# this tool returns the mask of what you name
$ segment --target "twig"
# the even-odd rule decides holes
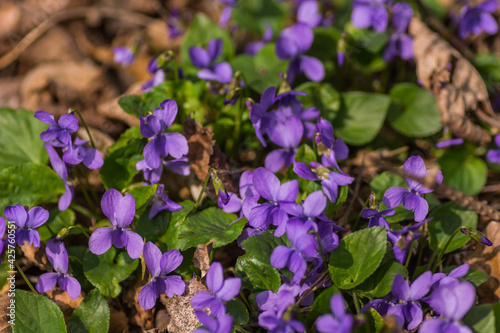
[[[146,26],[153,22],[154,19],[142,14],[135,13],[125,9],[112,7],[96,6],[86,7],[72,8],[57,12],[34,28],[10,51],[0,58],[0,69],[3,69],[13,62],[35,41],[50,29],[57,24],[64,21],[73,19],[82,18],[93,12],[103,16],[129,22],[141,26]]]
[[[349,204],[346,211],[343,216],[339,219],[338,224],[338,225],[342,227],[346,222],[348,219],[354,204],[354,203],[358,197],[359,192],[360,188],[363,169],[364,164],[362,164],[360,168],[360,171],[358,176],[357,176],[354,190],[353,197],[349,203]]]

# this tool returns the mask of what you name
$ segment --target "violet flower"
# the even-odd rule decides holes
[[[158,66],[158,57],[154,57],[156,58],[151,59],[149,63],[147,68],[149,73],[153,74],[153,78],[147,81],[142,85],[142,89],[145,93],[149,91],[154,87],[165,81],[165,73],[164,69]],[[179,69],[179,73],[181,73],[180,67]]]
[[[193,46],[189,48],[189,56],[194,66],[202,70],[197,73],[200,79],[216,81],[222,83],[228,83],[232,80],[233,72],[231,66],[226,62],[215,63],[222,53],[223,43],[222,39],[211,39],[207,46],[207,50],[204,49],[198,46]]]
[[[112,51],[114,55],[114,62],[119,65],[125,66],[126,67],[131,65],[135,59],[136,55],[135,55],[133,50],[127,47],[116,47],[112,49]]]
[[[146,117],[140,117],[140,130],[142,135],[147,138],[151,138],[144,148],[145,161],[148,167],[155,169],[160,167],[161,161],[161,157],[166,157],[170,155],[175,158],[179,158],[188,153],[188,147],[186,138],[181,133],[164,133],[167,129],[174,121],[178,111],[177,103],[174,100],[168,99],[160,103],[160,107],[153,110],[153,114]]]
[[[455,280],[463,277],[468,273],[469,267],[470,267],[468,263],[465,263],[455,268],[447,275],[444,273],[440,272],[433,274],[432,280],[433,284],[433,288],[439,286],[440,282],[448,283],[451,280],[444,278],[450,278],[455,279]]]
[[[488,246],[492,246],[493,244],[484,234],[477,230],[472,228],[461,228],[460,231],[465,234],[469,236],[472,239],[483,244]]]
[[[141,236],[127,228],[131,223],[135,215],[135,200],[131,194],[127,194],[123,197],[117,189],[111,189],[105,192],[101,200],[101,207],[104,214],[111,222],[112,227],[103,227],[95,230],[92,234],[89,240],[89,248],[91,252],[97,255],[103,254],[113,245],[117,248],[121,248],[125,247],[131,259],[136,259],[141,256],[144,244]]]
[[[303,55],[312,45],[314,37],[312,27],[305,23],[300,23],[300,22],[282,31],[276,42],[276,54],[281,59],[290,59],[290,63],[288,71],[288,79],[291,83],[297,75],[304,73],[311,81],[321,81],[325,75],[324,67],[321,61],[313,57]]]
[[[48,154],[50,162],[54,171],[56,172],[63,182],[66,190],[64,194],[60,198],[58,204],[58,210],[62,211],[66,210],[69,206],[74,196],[74,187],[68,183],[68,174],[66,165],[62,159],[59,156],[54,148],[50,144],[46,143],[44,145]]]
[[[307,24],[312,27],[316,27],[321,24],[322,19],[322,15],[319,11],[318,1],[314,0],[308,0],[300,3],[297,10],[297,21],[303,23]]]
[[[464,281],[460,281],[456,279],[451,279],[446,283],[439,285],[425,301],[433,308],[436,313],[441,315],[441,317],[429,319],[423,322],[419,332],[449,332],[472,333],[470,328],[460,323],[461,319],[466,315],[475,302],[475,288],[470,282]]]
[[[299,282],[304,276],[307,269],[307,261],[311,260],[318,255],[318,243],[315,235],[309,233],[310,228],[300,220],[292,219],[286,223],[286,234],[292,245],[291,248],[283,245],[278,245],[273,251],[270,258],[270,262],[273,267],[280,269],[286,267],[295,274],[291,282],[295,284]]]
[[[403,203],[403,207],[414,212],[414,217],[415,221],[419,222],[424,220],[428,212],[429,207],[427,201],[423,198],[423,194],[432,192],[433,190],[425,187],[410,177],[404,177],[409,187],[408,189],[400,187],[391,187],[384,192],[383,203],[390,208],[394,208]],[[424,178],[429,171],[428,171],[422,158],[418,155],[414,155],[407,159],[403,168],[405,172],[419,178]],[[441,183],[443,177],[440,171],[436,177],[437,183]]]
[[[338,173],[330,170],[319,163],[314,161],[311,161],[308,167],[306,163],[300,162],[295,162],[293,168],[294,172],[301,178],[310,180],[315,181],[320,181],[324,192],[330,201],[335,202],[337,198],[338,194],[338,186],[344,186],[350,184],[354,181],[354,178],[342,173]]]
[[[24,207],[18,204],[7,206],[4,210],[4,214],[5,218],[16,226],[15,235],[16,243],[22,246],[28,241],[28,245],[32,245],[36,248],[40,248],[40,240],[39,233],[35,229],[46,223],[49,217],[49,213],[46,209],[36,206],[28,210],[28,206]]]
[[[386,0],[355,0],[353,3],[353,9],[351,18],[352,24],[356,27],[361,29],[366,28],[373,27],[374,30],[380,33],[385,32],[388,22],[388,13],[386,7]]]
[[[319,316],[316,321],[316,327],[319,333],[324,333],[336,332],[339,333],[348,333],[352,330],[354,323],[354,319],[352,315],[346,313],[346,305],[342,295],[339,293],[333,295],[330,300],[330,309],[332,310],[332,314],[327,314]]]
[[[393,282],[391,293],[394,297],[400,300],[400,302],[396,304],[391,304],[387,312],[388,315],[392,315],[396,317],[400,324],[404,324],[405,320],[409,322],[407,328],[410,331],[416,328],[423,321],[423,313],[422,308],[419,302],[430,290],[432,283],[432,271],[426,271],[411,283],[411,287],[402,275],[397,275]]]
[[[74,143],[69,144],[64,150],[63,157],[64,162],[72,165],[76,165],[82,162],[87,168],[92,169],[97,169],[103,166],[103,160],[101,154],[97,149],[90,147],[84,147],[88,142],[79,138],[75,138]]]
[[[224,203],[221,197],[219,195],[218,201],[218,205],[224,212],[229,213],[235,213],[241,210],[242,205],[242,201],[235,193],[229,192],[228,191],[228,195],[229,199],[227,203]]]
[[[77,118],[71,113],[63,114],[59,119],[57,123],[56,122],[53,115],[45,111],[37,111],[33,114],[35,118],[51,126],[40,134],[40,139],[45,142],[49,143],[53,146],[62,147],[68,147],[71,143],[71,137],[73,133],[77,131],[79,127]]]
[[[464,6],[460,13],[460,18],[458,26],[459,30],[459,34],[461,38],[465,38],[468,34],[477,35],[483,31],[491,35],[496,34],[498,30],[498,26],[496,20],[492,15],[498,8],[498,0],[487,0],[475,6]]]
[[[193,333],[204,333],[208,332],[213,333],[231,333],[233,326],[233,320],[231,315],[225,314],[221,315],[219,318],[214,318],[205,312],[203,311],[195,311],[195,314],[200,322],[204,326],[201,328],[199,328],[193,331]]]
[[[322,157],[322,164],[327,167],[335,166],[340,172],[342,172],[339,166],[338,167],[337,159],[343,160],[348,157],[349,150],[347,146],[344,141],[340,138],[335,139],[333,127],[330,122],[323,118],[319,116],[316,126],[317,130],[320,135],[315,137],[315,141],[318,147],[318,152]]]
[[[185,284],[181,276],[177,275],[166,276],[180,266],[183,260],[183,257],[179,251],[175,249],[167,251],[166,253],[162,254],[158,246],[151,242],[147,242],[144,246],[143,257],[146,265],[151,275],[151,281],[140,290],[138,297],[139,303],[143,308],[147,310],[154,307],[159,296],[165,293],[170,299],[174,295],[183,295],[185,288]]]
[[[185,157],[175,159],[171,160],[162,160],[158,168],[150,168],[144,159],[136,163],[136,171],[142,171],[144,176],[145,180],[152,184],[159,183],[164,167],[180,175],[186,176],[190,174],[190,166],[186,162],[189,160]]]
[[[413,39],[406,33],[410,22],[413,15],[413,11],[409,3],[398,3],[393,6],[393,15],[392,22],[396,32],[392,35],[388,45],[384,53],[384,58],[387,62],[397,56],[405,60],[411,59],[414,57],[413,48]]]
[[[404,263],[409,251],[409,246],[412,241],[419,238],[423,234],[419,233],[414,233],[424,224],[431,220],[433,218],[430,218],[415,224],[412,226],[406,226],[399,230],[391,231],[387,232],[387,237],[389,241],[393,246],[393,250],[395,258],[400,264],[404,264]]]
[[[169,37],[170,39],[174,39],[182,35],[182,26],[180,17],[179,12],[177,9],[173,8],[170,12],[170,16],[168,17],[167,22]]]
[[[486,157],[488,161],[492,163],[496,163],[500,164],[500,149],[492,149],[488,151]],[[496,135],[494,140],[497,147],[500,147],[500,134],[498,135]]]
[[[164,193],[164,185],[162,184],[157,187],[155,194],[154,193],[152,200],[153,204],[148,215],[149,220],[153,219],[159,212],[164,210],[171,211],[177,211],[182,209],[182,206],[174,202],[173,200],[169,199],[168,195]]]
[[[196,310],[200,310],[210,306],[211,314],[218,318],[226,313],[226,309],[224,303],[229,301],[236,297],[240,291],[241,287],[241,279],[236,277],[224,279],[224,276],[222,264],[218,262],[213,262],[207,272],[206,279],[207,286],[210,292],[206,291],[201,291],[194,295],[191,301],[191,306]]]
[[[38,282],[35,287],[39,293],[44,293],[49,291],[54,288],[57,283],[62,290],[66,291],[71,298],[75,299],[79,297],[81,293],[81,287],[78,280],[68,274],[69,257],[64,244],[60,238],[53,238],[47,242],[45,251],[48,259],[56,271],[53,273],[46,273],[39,275]]]
[[[4,250],[5,241],[3,239],[4,234],[5,236],[6,226],[6,222],[4,218],[2,217],[0,217],[0,256],[1,256]]]
[[[260,167],[253,172],[253,183],[256,191],[265,199],[271,201],[271,203],[263,203],[252,208],[249,215],[249,223],[252,227],[266,230],[271,223],[277,226],[274,236],[279,237],[284,234],[286,223],[288,219],[288,215],[280,204],[294,202],[298,193],[298,180],[292,180],[280,185],[280,180],[270,171],[264,168]]]
[[[364,218],[369,218],[369,221],[368,228],[377,226],[381,226],[385,227],[390,232],[390,228],[388,223],[384,216],[391,216],[395,214],[395,210],[393,209],[386,209],[379,212],[378,210],[374,209],[363,209],[361,212],[361,217]]]
[[[455,138],[457,139],[452,139],[446,140],[436,143],[436,148],[443,148],[455,145],[460,145],[464,143],[464,140],[461,138]]]
[[[245,49],[245,53],[255,56],[262,48],[265,44],[269,43],[272,39],[273,37],[273,33],[272,26],[268,23],[266,23],[266,28],[264,32],[262,41],[250,42],[246,45]]]

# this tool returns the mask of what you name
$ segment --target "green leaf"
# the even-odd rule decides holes
[[[477,270],[473,270],[469,269],[468,273],[462,278],[472,283],[476,288],[488,279],[488,275],[482,272]],[[443,273],[447,274],[447,275],[454,269],[458,267],[459,266],[448,266],[443,269]]]
[[[259,93],[261,93],[270,86],[277,86],[280,82],[280,78],[279,73],[287,71],[288,65],[288,61],[279,59],[276,55],[274,43],[269,43],[263,47],[255,57],[252,57],[248,55],[240,55],[234,58],[231,64],[235,72],[236,71],[242,71],[246,84]]]
[[[313,43],[307,54],[316,58],[324,62],[334,59],[336,60],[337,48],[338,41],[341,37],[342,33],[334,27],[316,27],[314,30],[314,38]]]
[[[249,314],[247,309],[245,305],[239,299],[235,298],[227,303],[226,307],[228,312],[233,318],[235,323],[239,325],[244,325],[248,323],[249,319]]]
[[[146,116],[146,113],[149,109],[144,101],[141,96],[135,95],[128,95],[119,99],[118,102],[119,105],[125,112],[136,116],[137,118]]]
[[[180,231],[178,240],[179,244],[179,249],[183,251],[191,247],[195,247],[213,240],[213,248],[221,247],[234,241],[240,235],[243,228],[247,221],[243,218],[236,222],[238,218],[235,214],[226,213],[217,207],[211,207],[187,217]]]
[[[69,256],[69,264],[71,268],[72,274],[80,283],[83,291],[87,293],[94,289],[94,287],[85,276],[83,269],[83,262],[85,254],[88,249],[88,245],[86,246],[73,246],[67,247],[67,251]]]
[[[2,157],[0,160],[0,169],[31,162],[37,164],[46,164],[49,160],[44,146],[44,142],[39,137],[40,133],[47,129],[49,126],[34,118],[34,113],[23,109],[16,110],[9,108],[0,108],[0,124],[2,129],[0,132],[0,154]]]
[[[149,201],[150,198],[155,194],[157,187],[156,183],[155,185],[151,186],[136,186],[131,188],[127,188],[126,191],[134,197],[136,208],[136,210],[138,210]]]
[[[134,177],[138,172],[136,169],[136,163],[143,159],[142,153],[147,141],[146,139],[120,139],[109,148],[109,153],[104,160],[104,163],[100,170],[100,177],[106,189],[114,188],[120,191],[131,184]]]
[[[0,210],[2,211],[6,206],[15,204],[26,205],[30,207],[38,205],[42,203],[48,203],[57,202],[60,194],[61,196],[65,191],[64,184],[57,174],[50,168],[44,165],[29,163],[24,164],[3,169],[0,173]]]
[[[302,84],[293,90],[305,92],[309,96],[297,96],[304,104],[305,107],[315,107],[321,111],[321,115],[326,119],[332,122],[336,116],[340,108],[341,103],[340,94],[328,83],[307,82]]]
[[[108,251],[103,254],[98,256],[92,253],[88,250],[86,251],[83,262],[83,268],[86,278],[96,287],[97,287],[106,298],[118,296],[122,289],[119,283],[129,277],[138,266],[140,260],[131,259],[125,251],[116,255],[116,249],[112,246]]]
[[[333,122],[333,126],[337,135],[343,139],[346,143],[354,145],[363,145],[369,143],[376,137],[382,126],[390,104],[390,100],[389,96],[380,94],[360,92],[348,92],[342,94],[342,106],[337,116]]]
[[[398,132],[408,137],[426,137],[434,134],[440,131],[442,127],[441,122],[441,116],[437,106],[436,99],[432,93],[413,83],[401,83],[393,87],[390,92],[391,100],[391,105],[387,117],[389,124]]]
[[[74,212],[70,209],[66,209],[65,211],[60,211],[56,208],[50,211],[49,218],[46,223],[41,226],[37,229],[39,233],[41,240],[45,242],[54,237],[58,234],[61,229],[70,227],[74,225],[76,217]]]
[[[107,333],[109,329],[110,313],[109,305],[101,293],[97,289],[93,289],[72,314],[68,323],[68,329],[73,333]]]
[[[151,220],[149,218],[149,210],[145,210],[140,216],[136,223],[135,231],[144,238],[150,241],[155,242],[159,240],[163,237],[168,234],[167,232],[172,214],[168,211],[160,212]]]
[[[495,332],[500,332],[500,302],[499,302],[494,305],[493,304],[493,309],[495,317]]]
[[[497,332],[496,329],[495,316],[493,308],[490,304],[483,304],[476,306],[472,307],[463,319],[464,324],[468,326],[476,333],[493,333]]]
[[[332,279],[336,286],[341,289],[351,289],[357,286],[367,279],[370,275],[374,273],[382,261],[386,251],[387,241],[387,230],[383,227],[373,227],[351,233],[340,241],[339,246],[331,254],[329,266],[329,271]]]
[[[14,333],[21,333],[34,332],[32,333],[45,332],[49,333],[58,332],[62,333],[67,332],[63,314],[57,305],[47,297],[18,289],[15,293],[14,302],[11,301],[11,305],[15,305],[15,325],[11,326]]]
[[[395,260],[392,248],[388,247],[382,262],[375,272],[366,280],[362,284],[357,287],[357,289],[363,292],[367,297],[374,298],[380,298],[388,294],[391,290],[394,279],[397,275],[401,275],[406,278],[408,274],[408,272],[406,268]]]
[[[320,293],[319,296],[315,297],[314,301],[308,314],[307,313],[306,323],[308,327],[312,326],[315,321],[319,316],[327,313],[331,313],[330,302],[333,295],[339,292],[338,288],[332,285]]]
[[[223,49],[222,57],[217,60],[230,59],[234,53],[232,40],[229,34],[204,14],[198,13],[191,22],[189,28],[183,39],[180,50],[181,57],[184,63],[190,63],[190,60],[188,52],[189,48],[193,46],[200,46],[205,47],[211,39],[218,38],[222,38],[224,44]]]
[[[251,1],[242,1],[232,10],[232,19],[237,21],[239,27],[252,32],[263,34],[267,24],[271,25],[273,32],[281,31],[286,21],[288,12],[288,6],[284,3],[273,0],[253,0]]]
[[[309,145],[305,144],[302,144],[298,149],[294,157],[295,161],[299,162],[303,162],[309,165],[310,162],[316,160],[316,157],[313,150]]]
[[[250,254],[245,254],[245,255],[238,257],[235,268],[236,270],[236,276],[242,278],[243,284],[244,286],[253,291],[271,290],[276,291],[281,284],[281,280],[279,272],[273,267],[270,264],[259,261]]]
[[[168,246],[168,249],[179,249],[180,247],[179,235],[184,225],[187,216],[196,206],[195,202],[187,200],[179,204],[184,208],[178,211],[172,212],[171,215],[167,230],[161,238],[160,236],[160,241],[164,243]]]
[[[452,186],[468,195],[477,195],[485,185],[487,176],[487,166],[483,160],[475,156],[472,149],[455,148],[447,150],[438,160],[440,166],[443,173],[443,182],[451,186]]]
[[[478,219],[478,214],[460,206],[454,202],[448,202],[432,211],[429,217],[434,218],[427,223],[430,237],[429,246],[434,250],[439,249],[443,249],[446,243],[458,227],[463,226],[476,228]],[[460,248],[469,241],[469,237],[459,231],[455,236],[446,250],[447,253],[454,251]]]
[[[371,191],[373,191],[375,195],[375,200],[382,201],[384,193],[388,188],[393,187],[405,187],[407,186],[406,182],[404,178],[390,172],[384,171],[373,178],[370,184]]]
[[[275,291],[279,288],[281,281],[279,273],[270,263],[270,257],[274,249],[279,245],[287,245],[283,237],[275,237],[271,231],[267,231],[253,236],[243,241],[241,246],[245,249],[246,254],[238,259],[236,266],[236,275],[243,278],[248,277],[250,284],[249,289],[254,290],[271,290]]]

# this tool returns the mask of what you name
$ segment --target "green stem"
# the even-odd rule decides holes
[[[208,173],[202,188],[200,193],[197,199],[195,208],[197,208],[199,205],[204,192],[210,178],[210,169]]]
[[[361,217],[361,211],[366,208],[370,200],[370,198],[369,198],[365,201],[364,205],[358,214],[357,213],[356,219],[352,228],[352,230],[356,230],[356,228],[358,224]]]
[[[317,149],[317,146],[315,138],[321,134],[319,133],[315,133],[312,140],[313,146],[313,153],[314,151],[316,161],[319,162],[319,157]]]
[[[408,253],[405,264],[405,268],[408,268],[408,266],[410,262],[411,257],[413,249],[413,241],[411,241],[409,247]]]
[[[82,181],[82,178],[80,174],[77,170],[79,169],[77,168],[74,169],[75,173],[75,174],[81,186],[79,187],[81,188],[85,198],[91,210],[96,211],[95,207],[92,202],[85,186]]]
[[[467,228],[464,226],[459,226],[450,237],[444,247],[439,254],[439,255],[432,269],[433,274],[441,262],[442,258],[444,255],[447,248],[451,243],[451,242],[456,235],[462,228]],[[431,264],[431,262],[429,262],[429,267]]]
[[[239,324],[235,324],[234,327],[235,325],[235,330],[243,333],[249,333],[249,332],[242,328]]]
[[[356,292],[354,292],[352,293],[355,309],[356,309],[356,313],[359,314],[360,310],[359,300],[357,295]]]
[[[88,128],[85,121],[84,120],[82,114],[76,109],[70,109],[68,113],[72,112],[76,112],[79,116],[85,128],[90,140],[92,147],[93,148],[95,149],[96,148],[92,137]]]
[[[16,261],[15,264],[19,272],[20,273],[27,284],[32,291],[33,293],[37,294],[37,293],[33,286],[26,276],[23,271],[20,267]]]
[[[313,231],[316,236],[318,243],[320,251],[324,266],[327,268],[327,264],[326,257],[323,250],[321,243],[321,239],[319,234],[315,231]]]
[[[72,209],[92,219],[94,219],[99,220],[101,217],[95,213],[92,212],[86,208],[78,204],[74,203],[73,202],[70,206]]]
[[[241,298],[247,307],[252,313],[255,318],[259,317],[258,316],[258,314],[248,301],[246,297],[245,296],[241,290],[240,293],[239,292]]]
[[[98,198],[96,193],[93,188],[90,184],[89,180],[88,175],[80,164],[78,165],[79,171],[82,174],[86,184],[93,198],[96,203],[99,203],[99,198]]]

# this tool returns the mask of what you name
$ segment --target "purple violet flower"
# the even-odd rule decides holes
[[[229,301],[236,297],[240,291],[241,287],[241,279],[236,277],[224,279],[224,274],[222,264],[218,262],[213,262],[207,272],[206,279],[207,286],[210,292],[206,291],[201,291],[194,295],[191,301],[191,306],[196,310],[200,310],[210,306],[211,314],[218,318],[226,313],[226,309],[224,303]]]
[[[320,135],[315,137],[315,141],[318,147],[318,152],[322,157],[322,164],[327,167],[335,166],[340,172],[342,172],[339,166],[338,167],[337,159],[343,160],[348,157],[349,150],[347,146],[344,141],[340,138],[335,139],[333,127],[330,122],[323,118],[319,116],[316,126],[317,130]]]
[[[103,166],[103,160],[101,154],[97,149],[90,147],[84,147],[88,142],[79,138],[75,138],[74,143],[70,144],[64,149],[63,158],[64,162],[72,165],[76,165],[82,162],[87,168],[92,169],[97,169]]]
[[[354,178],[347,175],[343,173],[338,173],[330,170],[319,163],[314,161],[311,161],[308,167],[306,163],[300,162],[295,162],[293,168],[294,172],[301,178],[310,180],[315,181],[320,181],[324,192],[330,201],[335,202],[337,198],[338,194],[338,186],[344,186],[350,184],[354,181]]]
[[[356,27],[361,29],[366,28],[373,27],[374,30],[380,33],[385,32],[388,22],[388,13],[386,7],[386,0],[355,0],[353,3],[353,9],[351,18],[352,24]]]
[[[400,187],[391,187],[384,192],[383,203],[390,208],[394,208],[403,203],[403,207],[414,212],[414,217],[415,221],[420,222],[424,220],[427,215],[429,207],[427,201],[423,198],[423,194],[432,192],[433,190],[425,187],[410,177],[404,177],[409,187],[408,189]],[[416,155],[408,158],[403,167],[404,171],[409,174],[419,178],[424,178],[429,171],[427,170],[423,160],[420,156]],[[437,182],[441,184],[443,176],[440,171],[436,177]]]
[[[251,42],[246,45],[245,49],[245,53],[255,56],[262,48],[263,46],[271,41],[273,37],[273,33],[272,26],[268,23],[266,21],[266,28],[264,32],[262,41]]]
[[[193,331],[193,333],[204,333],[208,332],[213,333],[231,333],[233,326],[233,320],[231,315],[227,314],[222,315],[218,318],[214,318],[205,312],[203,311],[195,311],[195,314],[200,322],[204,326],[201,328],[199,328]]]
[[[291,83],[297,75],[304,73],[311,81],[320,81],[324,78],[325,74],[323,63],[314,57],[302,55],[312,46],[314,36],[312,28],[309,24],[299,22],[292,26],[282,31],[276,42],[276,54],[281,60],[290,59],[290,63],[288,71],[288,79]]]
[[[387,232],[387,237],[389,241],[393,246],[393,250],[395,258],[400,264],[404,264],[406,258],[409,251],[409,246],[412,241],[419,238],[423,234],[419,233],[414,233],[424,224],[431,220],[432,218],[420,222],[412,226],[406,226],[399,230],[391,231]]]
[[[58,204],[58,210],[62,211],[66,210],[69,206],[74,196],[74,187],[68,183],[68,174],[66,165],[63,161],[59,156],[54,148],[50,144],[46,143],[44,145],[48,154],[50,162],[54,171],[56,172],[63,182],[66,190],[64,194],[60,198]]]
[[[28,210],[28,206],[24,207],[18,204],[7,206],[4,210],[4,214],[5,218],[16,226],[15,235],[16,243],[21,246],[28,242],[28,246],[32,244],[35,248],[40,248],[40,240],[39,233],[35,229],[46,223],[49,217],[49,213],[46,209],[36,206]]]
[[[39,276],[38,281],[35,287],[39,293],[44,293],[54,288],[57,283],[62,290],[66,291],[71,298],[75,299],[79,297],[81,293],[81,287],[78,280],[68,274],[69,257],[64,244],[60,238],[53,238],[46,243],[46,255],[52,265],[56,271],[55,273],[45,273]]]
[[[211,39],[207,46],[207,50],[204,49],[198,46],[193,46],[189,48],[189,56],[194,66],[201,69],[198,73],[198,78],[206,80],[213,80],[222,83],[228,83],[232,80],[233,72],[231,66],[226,62],[215,63],[222,53],[223,43],[222,39]]]
[[[125,66],[126,67],[131,65],[135,59],[135,55],[133,50],[127,47],[116,47],[111,50],[114,54],[114,62],[119,65]]]
[[[302,1],[297,10],[297,21],[303,23],[307,24],[312,27],[316,27],[320,24],[322,20],[322,16],[320,12],[319,13],[319,8],[318,4],[316,0],[310,0],[306,1]]]
[[[167,20],[167,24],[169,36],[170,39],[174,39],[182,35],[182,26],[179,11],[175,8],[170,11],[170,15]]]
[[[165,293],[170,299],[174,294],[179,295],[183,295],[185,288],[185,284],[181,276],[177,275],[166,276],[180,266],[183,260],[183,257],[179,251],[175,249],[168,251],[162,255],[160,250],[153,242],[147,242],[144,246],[143,257],[146,265],[151,275],[151,281],[140,290],[138,297],[140,306],[147,310],[154,307],[159,296]]]
[[[157,188],[152,200],[153,203],[148,216],[149,220],[153,219],[159,212],[164,210],[171,211],[177,211],[182,209],[182,206],[169,199],[168,195],[164,193],[164,185],[162,184],[157,187]]]
[[[486,157],[488,161],[492,163],[496,163],[500,164],[500,149],[492,149],[488,151]],[[496,135],[494,140],[497,147],[500,147],[500,134],[498,135]]]
[[[310,227],[305,224],[301,221],[297,219],[291,219],[286,224],[286,234],[292,245],[291,248],[283,245],[278,245],[273,251],[270,258],[271,265],[276,268],[281,269],[286,267],[295,274],[291,282],[294,284],[299,282],[304,276],[307,269],[307,262],[318,256],[317,246],[318,247],[317,239],[315,235],[309,233]]]
[[[384,55],[385,60],[389,61],[397,56],[405,60],[411,59],[414,57],[413,46],[413,39],[406,33],[413,14],[413,11],[409,3],[398,3],[393,6],[393,15],[392,22],[396,32],[392,36],[386,49]]]
[[[423,321],[423,313],[422,308],[419,302],[429,291],[432,285],[432,271],[426,271],[411,283],[411,287],[402,275],[397,275],[394,280],[392,287],[391,294],[400,301],[399,303],[391,304],[387,312],[388,315],[394,315],[401,325],[406,321],[405,320],[409,322],[407,328],[410,331],[416,328]]]
[[[368,228],[377,226],[381,226],[385,227],[390,232],[390,228],[387,221],[384,217],[384,215],[387,216],[391,216],[395,214],[395,210],[393,209],[386,209],[379,212],[378,210],[374,209],[363,209],[361,212],[361,217],[364,218],[369,218],[369,221]]]
[[[229,199],[227,203],[224,203],[221,197],[219,195],[218,201],[218,205],[224,212],[229,213],[235,213],[241,210],[242,205],[242,201],[235,193],[229,192],[228,191],[228,195]]]
[[[274,236],[279,237],[285,233],[285,228],[288,216],[280,204],[295,202],[298,192],[298,180],[291,180],[281,185],[277,176],[267,169],[260,167],[253,172],[253,183],[256,191],[265,199],[271,201],[271,203],[263,203],[252,208],[249,215],[249,225],[255,228],[266,230],[271,223],[277,226]]]
[[[165,167],[175,173],[181,175],[186,176],[190,174],[190,167],[188,163],[185,163],[189,160],[185,157],[175,159],[166,161],[162,159],[160,164],[158,168],[150,168],[144,159],[136,163],[136,169],[143,172],[144,177],[146,181],[150,182],[151,184],[155,184],[159,182],[163,172],[163,168]]]
[[[116,189],[111,189],[105,192],[101,200],[101,207],[104,214],[111,222],[112,227],[103,227],[95,230],[92,234],[89,240],[89,248],[91,252],[97,255],[103,254],[113,245],[117,248],[121,248],[126,247],[128,254],[132,259],[136,259],[141,256],[144,244],[141,236],[127,228],[131,223],[135,215],[135,201],[131,193],[124,196]]]
[[[458,26],[459,30],[459,34],[461,38],[465,38],[468,34],[477,35],[483,31],[491,35],[496,34],[498,30],[498,26],[496,20],[491,14],[497,10],[498,6],[498,0],[487,0],[475,6],[464,6],[460,13],[460,18]]]
[[[140,130],[142,135],[147,138],[151,138],[144,148],[145,161],[148,167],[155,169],[159,168],[161,164],[161,157],[166,157],[170,155],[175,158],[179,158],[188,153],[188,147],[186,138],[181,133],[164,133],[167,129],[174,121],[178,111],[177,103],[174,100],[168,99],[160,103],[160,107],[153,110],[153,114],[146,117],[140,117]]]
[[[71,113],[63,114],[59,119],[57,123],[56,122],[53,115],[45,111],[37,111],[33,114],[35,118],[51,126],[40,134],[40,139],[45,142],[49,143],[53,146],[62,147],[66,147],[71,145],[71,137],[73,133],[77,131],[79,127],[77,118]]]
[[[447,282],[439,285],[425,301],[442,317],[429,319],[423,322],[419,332],[449,332],[472,333],[472,330],[467,326],[460,324],[460,320],[464,317],[473,305],[475,301],[475,287],[469,282],[450,278]]]
[[[316,325],[318,332],[323,333],[337,332],[338,333],[348,333],[352,330],[354,323],[354,319],[352,315],[346,313],[346,305],[344,300],[341,294],[334,294],[330,300],[330,309],[332,310],[332,314],[327,314],[319,316],[316,321]]]
[[[443,141],[436,143],[436,148],[443,148],[455,145],[459,145],[463,144],[464,140],[461,138],[457,138],[455,139],[451,139]]]
[[[472,239],[483,244],[488,246],[492,246],[494,244],[485,236],[479,231],[475,229],[471,228],[461,228],[460,231],[465,234],[469,236]]]
[[[5,242],[3,239],[4,234],[5,236],[6,226],[6,222],[4,218],[2,217],[0,217],[0,255],[3,253],[4,249]]]

